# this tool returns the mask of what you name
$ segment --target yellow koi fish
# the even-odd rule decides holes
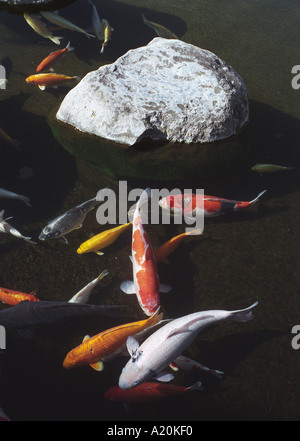
[[[102,47],[100,53],[102,54],[104,51],[104,49],[108,43],[111,37],[111,34],[113,30],[114,30],[106,19],[102,19],[102,25],[104,36],[104,41],[102,45]]]
[[[257,164],[252,167],[251,168],[252,171],[259,172],[260,174],[265,173],[271,173],[279,171],[288,170],[292,170],[293,168],[294,167],[289,167],[273,164]]]
[[[48,29],[45,23],[44,23],[36,16],[26,13],[24,13],[24,17],[28,24],[34,29],[36,33],[45,38],[49,39],[53,42],[58,45],[60,44],[60,40],[64,37],[59,37],[53,36],[53,35]]]
[[[144,15],[142,13],[142,17],[145,24],[155,31],[158,36],[163,38],[170,39],[178,39],[178,37],[171,31],[165,27],[159,24],[153,22],[146,19]]]
[[[132,223],[127,223],[117,227],[104,231],[92,237],[85,242],[81,244],[77,251],[78,254],[83,254],[89,252],[94,252],[99,255],[104,255],[100,250],[110,245],[116,241],[120,234],[128,228]]]
[[[187,232],[183,233],[172,238],[156,249],[154,251],[155,257],[157,262],[164,261],[166,261],[169,256],[178,246],[184,238],[190,235],[198,235],[202,234],[203,231],[200,229],[194,229],[194,230]]]
[[[59,15],[59,14],[47,11],[40,12],[42,13],[40,14],[50,22],[63,28],[64,28],[68,29],[72,31],[76,31],[82,33],[88,37],[88,38],[92,37],[95,38],[95,36],[86,32],[86,31]]]

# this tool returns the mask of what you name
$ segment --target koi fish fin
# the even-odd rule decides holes
[[[99,372],[102,371],[103,371],[104,367],[104,365],[102,361],[100,359],[99,361],[94,363],[90,364],[90,367]]]
[[[131,262],[132,264],[133,262],[133,258],[131,254],[129,257],[129,258]]]
[[[260,193],[259,194],[256,198],[251,201],[250,201],[249,205],[252,205],[258,201],[259,199],[267,190],[265,190]]]
[[[22,200],[25,204],[31,208],[32,207],[31,205],[31,201],[29,197],[25,196],[20,196],[20,200]]]
[[[46,86],[38,85],[39,89],[43,91],[46,89]]]
[[[231,314],[230,320],[235,321],[242,322],[246,322],[250,320],[252,320],[253,316],[252,310],[256,305],[257,307],[258,302],[253,303],[250,307],[240,310],[232,311]]]
[[[121,283],[120,288],[125,294],[136,294],[135,286],[133,281],[123,281],[125,282]]]
[[[133,360],[137,360],[141,354],[142,352],[138,350],[140,345],[139,344],[139,343],[134,337],[130,336],[127,338],[126,345],[127,349],[129,354]]]
[[[96,254],[100,256],[101,256],[105,254],[99,250],[95,252]]]
[[[201,390],[202,392],[203,388],[202,384],[199,380],[199,382],[197,382],[191,386],[187,388],[188,391],[199,390]]]
[[[82,343],[83,342],[84,342],[90,339],[90,335],[86,335],[83,339]]]
[[[163,371],[159,373],[154,375],[152,378],[157,380],[161,382],[168,382],[174,379],[175,378],[174,375]]]
[[[172,286],[167,284],[164,284],[160,283],[159,287],[159,291],[164,293],[169,292],[172,288]]]
[[[170,368],[176,372],[180,370],[179,369],[175,362],[171,362],[169,365]]]
[[[58,239],[65,244],[68,244],[68,240],[63,236],[62,236]]]
[[[70,46],[70,41],[69,41],[66,48],[67,48],[68,51],[74,51],[75,49],[75,48]]]

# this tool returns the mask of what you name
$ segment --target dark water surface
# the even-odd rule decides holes
[[[108,19],[114,29],[113,36],[103,55],[99,55],[100,43],[78,33],[62,30],[53,33],[66,37],[63,44],[70,41],[75,50],[60,61],[59,72],[82,76],[104,64],[113,62],[128,50],[148,43],[156,35],[141,22],[141,11],[149,19],[168,27],[183,40],[214,52],[237,70],[247,85],[250,102],[250,135],[256,162],[271,162],[295,167],[294,170],[261,176],[252,172],[241,175],[234,169],[231,178],[206,181],[194,180],[175,184],[181,188],[204,188],[206,193],[233,199],[251,200],[262,190],[268,189],[260,203],[246,211],[228,215],[206,222],[204,236],[188,238],[171,257],[169,265],[159,264],[161,282],[172,284],[173,291],[160,297],[166,319],[206,309],[241,309],[258,300],[254,320],[247,323],[224,322],[200,335],[185,353],[211,368],[223,370],[225,374],[222,380],[200,373],[177,373],[174,383],[188,386],[201,379],[205,390],[146,405],[140,405],[127,413],[120,404],[104,400],[103,395],[108,386],[116,385],[126,358],[119,358],[105,365],[104,372],[97,373],[88,367],[65,371],[62,362],[67,352],[80,343],[86,334],[92,335],[120,323],[144,318],[134,296],[127,296],[118,289],[121,282],[133,276],[130,259],[131,236],[130,229],[100,257],[95,254],[80,256],[76,253],[78,246],[92,234],[107,229],[97,224],[94,213],[89,214],[82,228],[68,235],[69,245],[54,241],[33,245],[4,234],[0,234],[0,286],[27,292],[35,291],[41,300],[68,300],[80,289],[106,268],[110,273],[93,292],[91,303],[126,305],[124,317],[92,319],[88,322],[78,321],[51,328],[35,330],[33,338],[26,338],[12,331],[7,332],[7,350],[0,352],[0,404],[12,420],[96,420],[100,421],[135,420],[165,421],[230,420],[298,420],[300,405],[300,352],[292,349],[292,327],[300,323],[300,263],[299,256],[300,234],[300,181],[299,177],[300,91],[292,88],[292,66],[299,64],[300,30],[300,7],[298,1],[266,0],[135,0],[129,1],[95,0],[100,15]],[[68,88],[50,89],[44,92],[24,81],[43,58],[58,47],[34,33],[21,16],[0,12],[0,62],[6,69],[8,81],[6,90],[0,90],[0,127],[21,143],[20,152],[0,139],[0,187],[30,196],[32,203],[32,210],[20,202],[1,199],[1,206],[17,228],[35,238],[48,221],[72,207],[94,196],[99,188],[79,174],[75,158],[68,154],[53,137],[46,118],[66,95]],[[91,27],[91,6],[84,0],[79,1],[60,11],[62,15],[85,29]],[[147,230],[155,246],[184,230],[182,226],[149,226]],[[19,169],[31,167],[35,175],[27,180],[19,178]],[[103,176],[103,187],[110,185],[109,180]]]

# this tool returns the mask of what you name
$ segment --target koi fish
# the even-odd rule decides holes
[[[128,336],[132,335],[160,321],[163,315],[157,310],[149,319],[117,326],[102,332],[92,337],[88,336],[85,337],[81,345],[70,351],[67,355],[63,363],[63,367],[67,369],[75,367],[90,365],[94,369],[99,371],[103,370],[102,358],[113,353],[125,343]]]
[[[20,141],[16,140],[12,138],[1,128],[0,129],[0,135],[1,139],[2,139],[18,150],[20,150]]]
[[[179,395],[196,390],[203,390],[201,382],[197,382],[189,387],[156,383],[152,382],[145,382],[132,389],[128,390],[124,390],[118,387],[112,387],[107,390],[104,394],[105,398],[112,401],[121,402],[125,404],[136,404],[140,403],[153,402],[161,399],[165,397]]]
[[[92,18],[92,24],[93,30],[99,40],[103,40],[104,36],[103,28],[101,20],[98,14],[97,8],[91,0],[88,0],[90,4],[91,4],[93,9]]]
[[[261,173],[259,174],[266,173],[271,173],[279,171],[288,170],[292,170],[295,168],[293,167],[289,167],[273,164],[257,164],[251,167],[252,172],[253,171]]]
[[[92,291],[95,287],[105,276],[109,274],[108,270],[104,270],[101,274],[82,289],[69,300],[69,303],[75,303],[86,304],[88,301]]]
[[[100,52],[101,54],[104,53],[104,50],[108,43],[111,38],[111,34],[113,30],[114,30],[106,19],[102,19],[102,25],[103,29],[104,39]]]
[[[224,374],[224,372],[219,370],[212,369],[207,367],[202,364],[187,357],[186,356],[180,355],[173,361],[175,362],[170,363],[170,367],[175,371],[182,370],[186,371],[199,370],[209,373],[221,379]]]
[[[51,70],[52,68],[51,66],[56,62],[66,53],[74,50],[74,48],[70,47],[70,41],[69,41],[66,47],[63,49],[53,52],[50,53],[38,66],[36,70],[38,72],[40,72],[44,70]]]
[[[32,237],[27,237],[21,234],[21,233],[8,223],[7,224],[7,220],[12,219],[12,217],[10,217],[6,219],[4,219],[4,215],[5,211],[3,209],[0,213],[0,232],[10,234],[18,238],[24,239],[24,240],[33,244],[37,244],[30,238]]]
[[[132,254],[131,258],[133,266],[133,281],[126,281],[121,284],[120,289],[127,294],[136,294],[139,304],[146,315],[151,316],[157,309],[160,303],[159,292],[167,292],[172,288],[169,286],[160,284],[155,256],[150,242],[143,226],[141,212],[141,205],[147,201],[151,192],[150,188],[143,191],[143,192],[136,206],[133,217],[132,226]]]
[[[80,79],[80,77],[76,76],[69,76],[61,74],[51,73],[39,73],[41,74],[32,75],[26,78],[26,82],[32,84],[36,84],[41,90],[45,90],[47,86],[48,87],[57,87],[63,85],[63,84],[81,80]]]
[[[0,188],[0,198],[5,198],[19,200],[23,201],[27,206],[31,207],[31,202],[29,197],[17,194],[13,192]]]
[[[104,315],[115,317],[121,317],[120,309],[123,307],[117,305],[111,306],[92,305],[88,304],[84,305],[73,303],[54,301],[44,301],[32,302],[24,301],[13,307],[4,309],[0,311],[0,325],[4,326],[7,329],[24,329],[39,326],[52,326],[72,320],[78,319],[82,317],[88,317]]]
[[[119,387],[122,389],[131,389],[148,380],[154,378],[160,381],[167,382],[175,377],[171,374],[166,374],[163,370],[179,356],[193,341],[199,332],[208,326],[224,320],[230,320],[242,322],[247,322],[253,318],[252,310],[257,304],[257,302],[247,308],[235,311],[217,310],[212,310],[193,313],[171,321],[150,335],[141,345],[131,335],[127,340],[127,348],[131,358],[123,369],[119,379]]]
[[[72,208],[63,214],[48,223],[43,229],[38,238],[43,241],[49,239],[58,238],[67,244],[68,242],[64,236],[69,233],[76,229],[81,228],[87,214],[93,209],[94,209],[98,202],[95,197],[77,206]]]
[[[144,15],[142,13],[143,22],[149,27],[155,31],[158,36],[163,38],[170,39],[178,39],[178,38],[175,34],[165,27],[159,24],[153,22],[146,19]]]
[[[32,293],[29,294],[13,290],[0,287],[0,300],[1,302],[9,305],[14,306],[21,302],[26,300],[30,302],[39,301],[39,299]]]
[[[257,202],[266,191],[264,189],[256,198],[251,201],[238,201],[225,199],[213,196],[189,194],[190,193],[168,196],[159,200],[159,204],[162,208],[171,210],[175,213],[187,215],[191,214],[191,216],[202,215],[205,217],[210,217],[222,215],[229,212],[247,208]]]
[[[86,32],[86,31],[59,15],[59,14],[47,11],[41,11],[41,15],[45,18],[50,22],[54,24],[70,30],[72,31],[76,31],[80,33],[82,33],[89,38],[91,37],[94,38],[95,36]]]
[[[28,24],[34,29],[36,33],[45,38],[49,39],[53,42],[58,45],[60,44],[60,40],[64,37],[58,37],[53,35],[47,28],[46,24],[41,21],[38,16],[29,14],[28,13],[24,13],[24,17]]]
[[[92,237],[80,245],[80,246],[77,250],[77,254],[83,254],[89,252],[94,252],[99,255],[105,254],[99,250],[102,249],[110,245],[115,242],[120,235],[132,224],[130,222],[119,226],[102,232]]]
[[[159,247],[154,250],[155,257],[157,262],[166,261],[169,256],[178,246],[184,238],[190,235],[200,235],[204,232],[200,229],[194,229],[194,230],[187,232],[183,233],[172,238],[168,241],[163,244]]]

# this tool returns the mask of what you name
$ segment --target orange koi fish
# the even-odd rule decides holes
[[[172,288],[169,286],[160,284],[155,256],[150,242],[143,225],[141,213],[141,205],[147,200],[152,190],[146,189],[142,194],[136,206],[133,217],[132,226],[132,256],[131,256],[133,268],[133,281],[125,281],[120,285],[120,289],[127,294],[136,294],[139,303],[146,315],[151,316],[157,309],[160,303],[159,292],[167,292]]]
[[[36,84],[41,90],[45,90],[46,87],[56,87],[63,84],[72,82],[77,81],[81,78],[77,76],[69,76],[61,74],[49,73],[41,73],[36,75],[32,75],[27,78],[26,77],[26,82],[32,84]]]
[[[184,238],[190,235],[198,235],[202,234],[203,231],[200,229],[194,229],[194,230],[180,234],[172,238],[168,241],[161,245],[161,246],[154,250],[155,257],[157,262],[166,261],[168,257],[178,246]]]
[[[1,302],[9,305],[14,306],[23,301],[27,301],[32,302],[39,301],[39,299],[32,293],[29,294],[13,290],[0,287],[0,300]]]
[[[69,51],[71,51],[75,49],[71,47],[70,46],[70,42],[68,42],[68,45],[63,49],[53,52],[50,53],[38,66],[36,70],[38,72],[40,72],[44,70],[51,70],[51,66],[60,59],[63,55]]]
[[[80,245],[80,246],[77,250],[77,254],[83,254],[89,252],[94,252],[99,255],[105,254],[99,250],[102,249],[110,245],[116,241],[120,234],[128,228],[131,224],[131,222],[124,224],[108,230],[106,230],[92,237]]]
[[[107,390],[104,395],[105,398],[112,401],[121,402],[125,404],[143,403],[156,401],[168,396],[180,395],[180,394],[195,390],[202,390],[202,383],[198,382],[193,385],[189,387],[179,386],[175,385],[158,383],[152,382],[145,382],[130,390],[124,390],[118,387],[112,387]]]
[[[218,216],[230,212],[246,208],[256,203],[259,199],[267,190],[263,190],[256,198],[251,201],[242,201],[230,200],[213,196],[190,194],[189,193],[169,196],[162,198],[159,202],[159,204],[162,208],[167,209],[179,214],[183,213],[187,218],[190,213],[191,216],[202,215],[209,217]]]
[[[163,313],[159,314],[159,309],[148,319],[126,324],[115,327],[102,332],[92,337],[86,336],[81,344],[68,353],[63,363],[63,367],[67,369],[75,367],[90,365],[94,369],[98,371],[103,370],[103,364],[102,359],[118,350],[126,341],[128,337],[138,333],[143,330],[159,322],[163,318]]]

